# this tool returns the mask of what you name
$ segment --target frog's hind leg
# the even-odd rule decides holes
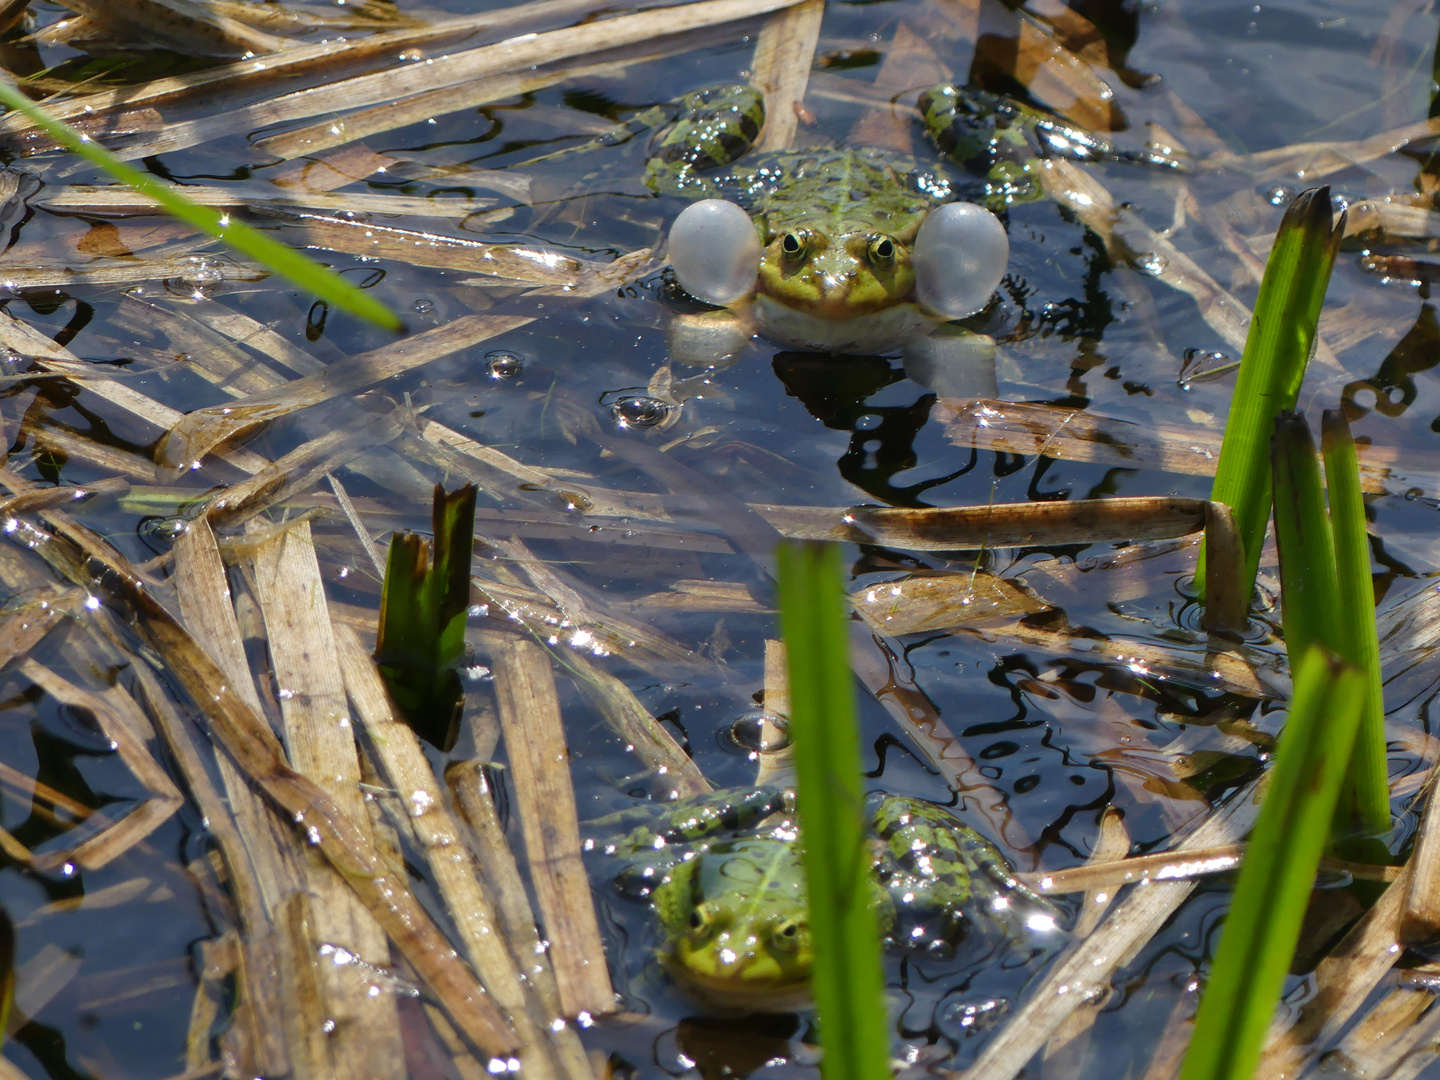
[[[752,146],[764,125],[765,114],[763,94],[752,87],[736,83],[693,91],[681,97],[679,117],[661,137],[647,166],[645,182],[656,193],[697,199],[717,196],[718,188],[702,174],[734,162]]]
[[[678,106],[673,104],[653,106],[639,112],[629,119],[583,142],[518,162],[509,168],[517,170],[569,157],[623,145],[640,135],[659,129],[671,121],[677,114]]]
[[[1020,941],[1059,929],[1059,911],[1024,885],[994,846],[942,808],[911,797],[888,795],[872,797],[872,827],[884,846],[881,857],[882,875],[896,912],[897,944],[940,951],[954,945],[968,933],[1001,929],[1007,937]]]
[[[1179,160],[1150,150],[1120,149],[1108,139],[1061,118],[1008,97],[975,88],[943,84],[922,92],[917,104],[927,131],[941,151],[958,164],[986,176],[992,189],[986,205],[1029,201],[1040,197],[1041,190],[1030,173],[1030,163],[1036,159],[1063,157],[1081,161],[1115,160],[1178,168]]]

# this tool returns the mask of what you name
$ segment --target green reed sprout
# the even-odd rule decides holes
[[[1329,840],[1331,821],[1365,700],[1364,674],[1314,645],[1299,662],[1287,723],[1280,739],[1265,801],[1249,843],[1179,1080],[1252,1080],[1297,943],[1322,851]]]
[[[1246,597],[1252,592],[1271,506],[1272,480],[1269,449],[1274,420],[1280,411],[1294,408],[1316,337],[1319,315],[1344,227],[1344,214],[1334,219],[1328,186],[1303,191],[1289,205],[1277,233],[1257,299],[1233,395],[1211,497],[1231,508],[1247,562],[1241,586]],[[1205,552],[1202,545],[1195,581],[1204,601]]]
[[[787,647],[791,714],[790,723],[797,783],[797,807],[802,831],[814,957],[813,986],[824,1053],[822,1072],[826,1080],[884,1080],[889,1077],[889,1038],[878,920],[871,903],[870,858],[863,802],[859,741],[839,546],[814,542],[781,544],[778,551],[778,577],[782,628]]]
[[[448,494],[436,484],[432,512],[433,541],[416,533],[400,532],[391,539],[382,594],[375,659],[391,696],[405,720],[420,736],[445,753],[452,748],[458,736],[463,690],[457,670],[464,652],[464,632],[470,597],[470,570],[477,487],[470,483]]]

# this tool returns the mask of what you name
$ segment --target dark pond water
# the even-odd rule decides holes
[[[600,611],[624,611],[696,653],[672,673],[612,655],[602,660],[679,739],[717,787],[749,783],[755,766],[728,735],[764,686],[764,642],[778,632],[769,610],[739,602],[730,610],[642,602],[683,580],[764,587],[754,563],[724,540],[734,504],[948,506],[1125,495],[1208,495],[1209,477],[1150,458],[1077,460],[979,447],[951,436],[946,407],[890,358],[821,358],[781,352],[758,338],[670,423],[649,386],[667,360],[666,322],[684,305],[657,266],[587,301],[464,284],[473,275],[386,256],[323,255],[424,331],[483,308],[537,320],[379,384],[363,406],[408,399],[425,417],[584,488],[663,492],[656,473],[613,451],[614,440],[665,452],[693,498],[671,504],[672,528],[576,513],[524,527],[514,502],[482,493],[480,538],[506,542],[514,532]],[[1086,166],[1112,194],[1248,305],[1256,288],[1223,233],[1263,242],[1306,177],[1270,174],[1248,156],[1297,143],[1355,142],[1427,117],[1437,17],[1423,3],[1071,3],[1107,32],[1118,143],[1140,148],[1153,121],[1197,156],[1228,151],[1236,164],[1178,175],[1124,163]],[[860,700],[868,785],[972,811],[978,798],[1002,802],[1014,821],[1002,847],[1019,870],[1067,868],[1090,857],[1106,807],[1121,811],[1133,854],[1156,850],[1258,767],[1260,750],[1215,726],[1248,718],[1261,746],[1283,719],[1276,707],[1213,685],[1007,637],[937,630],[902,636],[904,660],[992,788],[959,799],[872,697]],[[0,898],[20,928],[19,961],[58,964],[69,976],[4,1051],[28,1077],[161,1078],[186,1072],[186,1037],[207,946],[234,918],[212,874],[198,873],[214,843],[191,803],[103,869],[38,871],[0,855]],[[652,245],[679,207],[642,187],[643,141],[526,169],[536,207],[519,204],[478,170],[515,169],[686,90],[747,77],[757,24],[717,28],[699,48],[380,133],[364,145],[391,162],[340,190],[348,194],[489,199],[489,208],[462,221],[358,210],[358,221],[560,250],[599,262]],[[1001,343],[1000,398],[1061,405],[1207,447],[1219,439],[1234,376],[1184,381],[1187,363],[1213,367],[1238,354],[1156,264],[1117,262],[1074,216],[1045,199],[1010,209],[1011,270],[983,326]],[[1372,500],[1376,586],[1386,612],[1422,593],[1435,570],[1440,337],[1424,290],[1365,271],[1359,240],[1342,250],[1327,303],[1337,365],[1316,365],[1300,398],[1312,418],[1348,399],[1359,437],[1396,450],[1391,476]],[[5,309],[133,388],[181,412],[226,402],[227,391],[193,372],[197,349],[229,349],[245,363],[259,355],[154,314],[241,312],[327,365],[392,340],[273,281],[197,282],[194,267],[184,280],[0,291]],[[223,463],[141,479],[159,432],[127,418],[80,382],[7,380],[0,403],[11,468],[34,482],[82,484],[115,475],[116,465],[74,442],[94,439],[127,463],[137,498],[87,503],[75,514],[132,559],[168,574],[169,523],[182,504],[238,479]],[[922,571],[969,575],[976,566],[1027,586],[1060,611],[1042,625],[1160,647],[1197,640],[1190,547],[1155,543],[1118,562],[1110,543],[975,553],[847,547],[856,586]],[[715,1017],[674,991],[652,961],[658,937],[642,909],[613,893],[596,862],[596,896],[628,1022],[592,1029],[585,1041],[639,1076],[814,1076],[809,1016]],[[825,13],[802,141],[846,141],[870,110],[863,97],[898,41],[921,41],[902,61],[1010,91],[1016,19],[998,3],[830,1]],[[35,782],[117,818],[146,794],[82,709],[58,702],[12,664],[0,689],[1,826],[37,855],[70,848],[78,816],[33,801]],[[945,960],[892,957],[897,1053],[922,1066],[966,1063],[1020,1002],[1047,959],[1026,946],[969,943]],[[1210,957],[1231,882],[1208,882],[1119,975],[1080,1061],[1025,1075],[1142,1076],[1165,1022]],[[45,156],[23,163],[46,181],[0,270],[38,256],[79,265],[122,244],[144,257],[203,250],[185,233],[142,235],[156,221],[46,207],[44,196],[100,178]],[[665,792],[563,678],[560,687],[582,821]],[[429,484],[452,478],[401,442],[339,475],[378,539],[396,527],[429,530]],[[288,168],[251,144],[272,126],[143,159],[150,172],[180,182],[262,193]],[[380,589],[342,516],[313,523],[330,601],[374,611]],[[1422,145],[1347,166],[1325,177],[1348,203],[1414,190],[1430,158]],[[363,416],[350,395],[276,421],[242,442],[271,461]],[[1432,688],[1422,675],[1389,699],[1393,777],[1419,770]],[[69,45],[7,46],[6,63],[27,72],[85,58]],[[81,682],[98,677],[59,633],[31,656]],[[166,124],[234,107],[273,91],[252,86],[245,97],[162,107]],[[1396,797],[1392,851],[1404,851],[1414,829],[1413,784]],[[16,598],[38,589],[52,572],[37,560],[1,575]],[[1259,655],[1284,655],[1262,611],[1247,638]],[[1182,784],[1170,766],[1176,741],[1206,758]],[[402,12],[467,14],[487,5],[455,0],[417,7],[401,0]],[[288,499],[292,513],[330,494],[323,480]],[[305,243],[303,225],[265,217],[279,238]],[[576,437],[575,413],[590,415],[604,438]],[[34,3],[37,27],[60,20],[61,8]],[[469,700],[477,717],[489,689],[477,684]],[[210,1035],[223,1033],[227,1005],[221,1000]],[[467,730],[452,758],[476,752]],[[892,65],[887,86],[909,86]]]

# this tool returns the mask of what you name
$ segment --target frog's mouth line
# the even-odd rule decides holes
[[[913,301],[898,303],[882,310],[841,319],[826,318],[788,305],[767,293],[757,293],[754,300],[754,315],[758,329],[764,336],[781,345],[802,350],[840,354],[866,354],[896,352],[908,340],[928,335],[942,320],[927,313]]]

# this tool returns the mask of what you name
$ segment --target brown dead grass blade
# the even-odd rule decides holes
[[[51,534],[22,521],[18,524],[37,551],[67,576],[93,583],[95,567],[103,569],[112,602],[133,615],[136,624],[164,660],[168,673],[184,688],[209,721],[209,730],[242,770],[288,818],[300,824],[310,840],[352,888],[469,1039],[493,1056],[505,1056],[518,1048],[514,1037],[486,995],[408,888],[408,883],[381,859],[360,828],[320,786],[291,768],[267,723],[238,696],[214,661],[155,598],[124,557],[87,529],[52,511],[45,515]],[[29,485],[7,469],[0,469],[0,483],[12,491],[25,491]]]
[[[541,907],[564,1015],[574,1018],[583,1013],[599,1016],[614,1010],[615,1003],[588,878],[580,857],[581,844],[562,721],[548,654],[531,641],[491,632],[485,639],[490,654],[498,703],[533,884]]]

